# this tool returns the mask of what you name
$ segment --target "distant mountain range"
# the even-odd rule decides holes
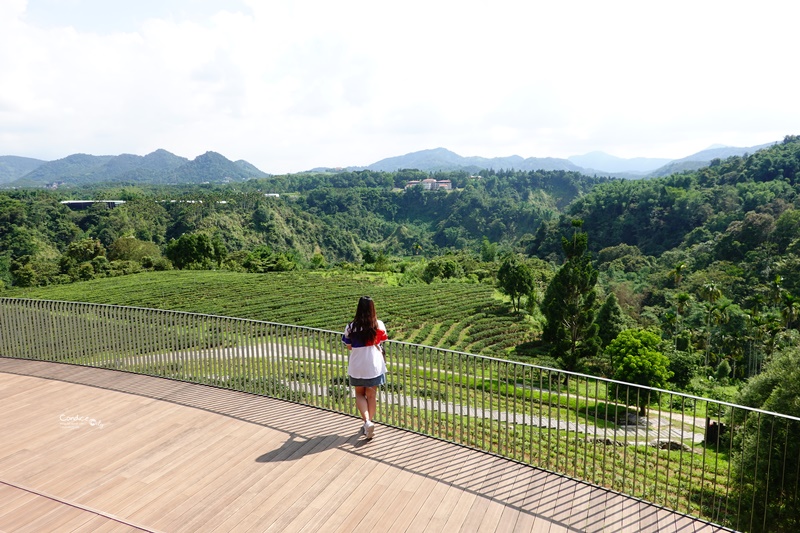
[[[0,187],[33,187],[82,185],[103,182],[169,184],[198,183],[226,183],[270,176],[244,160],[232,161],[215,152],[208,152],[191,160],[173,154],[165,150],[157,150],[145,156],[126,154],[114,156],[97,156],[85,154],[75,154],[52,162],[16,156],[0,156]],[[751,147],[714,146],[683,158],[675,160],[642,157],[626,159],[599,152],[592,152],[567,158],[523,158],[519,156],[488,158],[475,156],[464,157],[444,148],[429,149],[384,159],[365,167],[348,167],[347,170],[397,171],[403,169],[415,169],[427,172],[462,170],[475,174],[482,169],[504,170],[558,170],[573,171],[589,175],[612,176],[631,179],[663,176],[704,167],[715,158],[723,159],[755,152],[776,143],[768,143]],[[342,169],[317,168],[310,171],[331,172]]]
[[[452,170],[464,170],[470,172],[476,172],[482,169],[507,170],[561,170],[574,171],[589,175],[599,175],[633,179],[663,176],[678,172],[698,169],[708,165],[713,159],[745,155],[770,146],[775,142],[751,147],[722,147],[716,146],[677,160],[638,157],[627,159],[617,157],[601,152],[594,152],[565,159],[555,158],[524,158],[517,156],[490,158],[476,157],[463,157],[444,148],[425,150],[381,160],[366,167],[349,167],[350,170],[366,169],[380,171],[394,171],[402,169],[416,169],[429,172]]]
[[[244,160],[234,162],[215,152],[208,152],[191,160],[173,154],[165,150],[157,150],[145,156],[126,154],[115,156],[97,156],[85,154],[76,154],[50,162],[13,156],[0,156],[0,187],[19,187],[70,186],[104,182],[165,184],[200,183],[225,183],[269,176]]]

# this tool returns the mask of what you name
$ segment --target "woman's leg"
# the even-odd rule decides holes
[[[368,387],[356,386],[354,387],[355,393],[355,399],[357,408],[360,413],[362,418],[365,422],[371,419],[368,400],[367,393]]]
[[[365,398],[370,421],[374,420],[376,415],[377,405],[377,387],[365,387]]]

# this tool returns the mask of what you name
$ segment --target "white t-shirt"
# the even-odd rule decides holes
[[[377,320],[379,332],[375,344],[365,346],[355,345],[350,337],[350,323],[346,328],[342,339],[345,344],[352,346],[348,363],[348,375],[355,378],[364,379],[374,378],[386,373],[387,371],[384,358],[379,346],[387,338],[385,324],[381,321]]]

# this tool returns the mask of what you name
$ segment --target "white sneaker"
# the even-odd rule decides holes
[[[375,426],[373,422],[369,421],[367,421],[364,426],[364,433],[367,439],[372,439],[374,434],[374,428]]]

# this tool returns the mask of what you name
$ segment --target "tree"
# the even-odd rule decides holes
[[[118,239],[111,244],[108,248],[108,256],[110,260],[136,261],[141,263],[144,258],[156,259],[161,256],[161,252],[158,246],[154,242],[140,240],[131,236],[127,236]]]
[[[484,236],[481,243],[480,255],[483,262],[490,262],[494,261],[497,254],[497,244],[490,242],[488,238]]]
[[[641,416],[647,415],[647,405],[657,398],[657,394],[648,388],[665,388],[673,373],[669,369],[669,359],[657,349],[661,341],[658,335],[646,330],[638,329],[630,329],[622,332],[616,338],[605,350],[611,359],[615,359],[619,362],[614,375],[615,379],[644,387],[631,387],[626,391],[619,391],[618,395],[637,402]]]
[[[800,421],[770,416],[746,416],[741,409],[733,413],[732,425],[742,427],[736,435],[733,450],[740,450],[733,456],[733,464],[736,470],[733,479],[740,479],[742,501],[752,502],[754,516],[766,518],[766,524],[762,530],[760,520],[756,527],[758,531],[796,531],[800,522],[800,506],[789,503],[796,500],[796,488],[800,482],[800,470],[797,465],[800,458]],[[741,390],[734,403],[800,418],[800,348],[795,346],[774,354],[773,359],[767,363],[762,373],[751,378]]]
[[[106,251],[100,240],[94,239],[83,239],[83,240],[70,243],[60,258],[59,263],[60,272],[69,276],[74,280],[80,279],[84,280],[92,278],[93,268],[88,263],[97,257],[105,256]]]
[[[562,238],[562,248],[566,256],[566,261],[554,276],[547,288],[542,304],[542,311],[547,321],[543,331],[543,340],[551,344],[551,354],[560,361],[563,368],[569,371],[577,371],[581,369],[583,359],[596,356],[600,349],[600,339],[598,335],[598,325],[594,322],[596,294],[595,289],[598,273],[591,264],[591,255],[587,252],[588,244],[587,233],[578,231],[583,222],[574,220],[573,225],[575,229],[572,239]]]
[[[700,289],[700,295],[706,302],[706,309],[707,313],[706,318],[706,335],[705,358],[704,366],[708,366],[711,341],[711,324],[715,309],[714,305],[722,296],[721,290],[715,281],[711,281],[704,284]]]
[[[169,242],[165,249],[164,255],[173,262],[176,268],[180,269],[189,268],[209,268],[216,255],[215,248],[210,237],[206,234],[202,233],[195,233],[191,234],[185,234],[178,238]]]
[[[464,272],[463,268],[453,256],[440,256],[432,259],[425,267],[422,274],[422,278],[426,283],[430,283],[435,279],[442,279],[459,278],[464,276]]]
[[[617,336],[621,332],[625,329],[625,322],[624,313],[614,292],[610,292],[598,313],[595,321],[598,326],[598,334],[600,338],[602,348],[607,347]],[[613,361],[611,363],[613,369]]]
[[[681,282],[683,279],[683,272],[686,266],[684,262],[679,262],[672,271],[670,271],[668,275],[673,281],[676,288],[680,286]]]
[[[514,254],[508,254],[503,260],[497,274],[498,282],[502,291],[507,295],[511,297],[512,305],[515,312],[519,312],[521,307],[521,298],[530,294],[533,290],[535,286],[534,274],[524,261]]]

